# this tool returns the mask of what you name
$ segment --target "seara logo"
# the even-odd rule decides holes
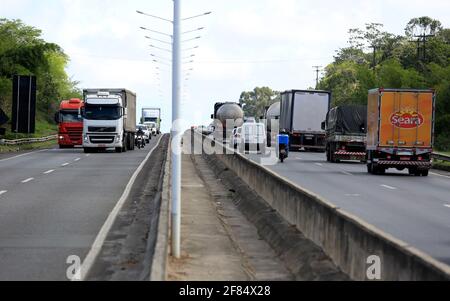
[[[412,110],[407,110],[405,111],[401,111],[396,113],[391,116],[391,124],[399,128],[410,129],[414,128],[419,127],[424,123],[424,119],[422,115],[419,113]]]

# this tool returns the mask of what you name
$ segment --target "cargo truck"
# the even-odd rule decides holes
[[[159,108],[143,108],[142,111],[141,123],[147,125],[151,128],[154,135],[159,135],[161,132],[161,109]]]
[[[336,107],[330,110],[326,120],[323,124],[323,129],[326,130],[326,154],[328,162],[336,163],[342,160],[356,160],[365,162],[366,154],[366,140],[367,118],[367,106],[355,105],[345,105]]]
[[[83,91],[85,106],[83,110],[84,125],[83,126],[83,147],[85,152],[89,152],[113,148],[119,153],[129,150],[134,150],[135,146],[136,118],[136,94],[125,89],[87,89]]]
[[[331,99],[331,93],[326,91],[306,90],[292,90],[281,93],[280,121],[280,130],[290,135],[290,150],[298,150],[303,148],[307,151],[313,150],[318,151],[325,151],[325,132],[322,128],[322,123],[325,119],[330,109]]]
[[[384,174],[387,169],[394,168],[401,171],[407,169],[410,175],[421,176],[428,176],[432,165],[431,156],[433,151],[434,133],[435,105],[436,93],[432,90],[379,89],[369,90],[368,103],[367,162],[368,172],[374,174]]]
[[[83,145],[83,119],[81,115],[81,110],[85,104],[82,100],[75,98],[68,100],[63,100],[60,105],[59,111],[55,115],[55,122],[58,123],[58,144],[61,149],[66,148],[71,148]]]

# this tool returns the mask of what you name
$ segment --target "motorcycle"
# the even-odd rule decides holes
[[[143,133],[137,132],[135,135],[135,144],[138,149],[145,148],[145,134]]]
[[[281,134],[279,135],[278,136],[278,140],[279,158],[282,164],[287,157],[288,159],[289,153],[289,135],[285,134]]]

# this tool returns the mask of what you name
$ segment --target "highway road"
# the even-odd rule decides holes
[[[405,172],[400,172],[396,170],[389,170],[387,174],[382,176],[369,175],[364,164],[353,162],[334,164],[326,162],[325,153],[290,152],[290,158],[283,164],[279,163],[275,165],[266,167],[280,175],[319,195],[345,210],[372,224],[397,238],[402,240],[443,262],[450,264],[450,174],[433,173],[428,177],[416,177],[410,176]],[[261,155],[251,154],[247,157],[259,163]]]
[[[56,148],[18,155],[0,155],[0,280],[67,280],[66,271],[69,266],[66,262],[68,256],[75,255],[83,261],[106,220],[123,193],[125,188],[133,174],[159,139],[153,139],[145,149],[119,154],[112,152],[93,154],[84,154],[82,149],[62,150]]]

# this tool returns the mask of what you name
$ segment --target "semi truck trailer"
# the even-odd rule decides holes
[[[58,123],[58,143],[60,148],[71,148],[83,145],[83,119],[81,115],[81,110],[85,104],[82,100],[74,98],[69,100],[63,100],[58,111],[55,115],[55,122]]]
[[[330,110],[324,123],[323,128],[326,132],[326,154],[328,162],[336,163],[342,160],[354,160],[365,161],[366,155],[366,140],[367,118],[367,106],[357,105],[347,105],[336,107]]]
[[[367,164],[368,172],[374,174],[384,174],[388,168],[395,168],[400,171],[407,169],[411,175],[420,176],[428,176],[432,165],[431,160],[433,149],[434,135],[435,103],[436,95],[433,90],[378,89],[369,91],[368,104],[367,153]]]
[[[155,135],[159,135],[161,131],[161,109],[159,108],[143,108],[142,111],[141,123],[145,125],[147,125],[152,129],[152,133]]]
[[[292,90],[281,93],[280,123],[280,129],[290,135],[290,149],[294,150],[298,150],[303,148],[307,151],[312,150],[321,151],[325,151],[325,132],[322,128],[322,123],[325,119],[330,109],[331,99],[331,93],[326,91],[306,90]]]
[[[87,89],[83,91],[85,106],[83,110],[84,125],[83,126],[83,147],[85,152],[104,150],[108,148],[113,148],[119,153],[129,150],[134,150],[135,146],[136,118],[136,94],[125,89]]]

